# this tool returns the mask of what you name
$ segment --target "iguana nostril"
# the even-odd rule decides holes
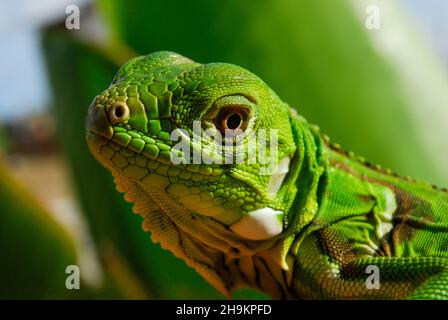
[[[89,113],[87,118],[86,127],[87,131],[104,137],[110,139],[113,134],[113,130],[111,126],[103,106],[93,104],[89,109]]]
[[[125,103],[121,102],[115,102],[110,108],[108,113],[110,122],[113,124],[119,123],[127,120],[129,116],[129,109],[127,105]]]

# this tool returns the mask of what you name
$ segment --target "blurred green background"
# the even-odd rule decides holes
[[[448,39],[448,4],[442,1],[286,0],[239,1],[123,0],[39,2],[21,0],[0,5],[0,55],[2,75],[0,82],[0,154],[0,298],[214,299],[223,297],[183,262],[150,241],[150,236],[141,230],[141,218],[131,213],[130,206],[115,189],[110,174],[95,161],[88,151],[84,137],[84,124],[87,108],[95,95],[108,86],[119,66],[131,57],[159,50],[175,51],[200,62],[228,62],[240,65],[259,75],[286,101],[343,147],[404,175],[409,175],[448,187]],[[65,286],[67,265],[76,265],[80,267],[81,285],[79,290],[68,290]],[[66,20],[75,11],[65,10],[73,2],[80,10],[80,29],[67,29]],[[259,293],[243,290],[235,293],[234,298],[267,298]]]

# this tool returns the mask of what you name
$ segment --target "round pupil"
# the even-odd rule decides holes
[[[226,122],[227,128],[234,130],[240,127],[242,120],[240,114],[236,113],[232,113],[227,119]]]
[[[117,106],[114,111],[115,117],[118,118],[122,117],[124,113],[123,107],[119,106]]]

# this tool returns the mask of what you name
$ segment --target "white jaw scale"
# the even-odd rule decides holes
[[[281,233],[283,229],[283,224],[282,222],[284,213],[281,211],[277,211],[268,207],[258,209],[250,212],[244,216],[238,221],[230,226],[230,229],[241,237],[251,240],[264,240],[269,239]],[[267,191],[270,196],[274,196],[283,184],[284,179],[289,171],[290,157],[284,157],[279,163],[276,169],[271,176],[267,187]]]
[[[283,228],[283,224],[282,222],[284,213],[281,211],[277,211],[271,208],[267,207],[248,212],[248,214],[244,216],[238,221],[230,226],[230,229],[241,237],[251,240],[264,240],[269,239],[281,233]]]
[[[289,171],[290,157],[286,157],[281,160],[273,174],[272,174],[269,182],[267,187],[267,191],[270,196],[272,196],[276,194],[282,185],[285,177]]]

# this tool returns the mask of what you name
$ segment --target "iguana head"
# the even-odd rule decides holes
[[[296,149],[293,137],[290,109],[263,81],[249,71],[234,65],[221,63],[199,64],[177,54],[169,52],[158,52],[132,59],[121,68],[109,88],[97,96],[90,107],[87,122],[87,141],[91,151],[99,161],[114,174],[123,191],[136,192],[129,189],[131,184],[144,193],[152,194],[153,201],[163,214],[167,206],[186,209],[182,211],[202,217],[198,221],[214,221],[235,233],[239,237],[250,240],[267,240],[281,234],[286,217],[285,211],[291,202],[290,195],[292,181],[287,173],[293,169],[293,160]],[[130,198],[135,200],[135,193]]]

